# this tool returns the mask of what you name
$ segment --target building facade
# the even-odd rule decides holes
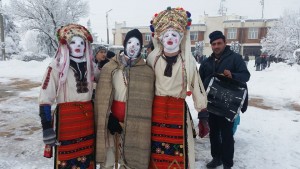
[[[277,19],[244,19],[243,17],[236,15],[231,15],[229,16],[217,16],[213,17],[209,16],[200,16],[198,24],[192,24],[190,28],[190,35],[192,47],[192,51],[194,51],[196,42],[202,41],[204,42],[203,55],[209,56],[212,52],[209,41],[209,34],[215,30],[219,30],[223,32],[226,37],[226,41],[229,46],[232,42],[240,44],[240,54],[243,55],[256,56],[261,54],[261,46],[260,41],[266,36],[268,28],[272,27],[276,23]],[[143,36],[144,41],[143,43],[144,45],[148,44],[151,40],[152,36],[152,32],[150,31],[149,26],[131,27],[126,27],[126,23],[124,22],[122,23],[115,23],[115,27],[112,31],[113,35],[113,41],[114,45],[122,45],[124,39],[127,32],[135,28],[139,29]]]

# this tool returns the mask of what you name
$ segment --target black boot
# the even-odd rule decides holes
[[[225,165],[223,165],[223,169],[230,169],[232,168]]]
[[[221,165],[222,165],[222,163],[221,159],[217,158],[213,158],[213,160],[208,163],[207,163],[206,167],[209,168],[215,168]]]

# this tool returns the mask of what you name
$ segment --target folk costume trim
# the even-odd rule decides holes
[[[70,62],[70,68],[73,70],[76,81],[77,93],[87,93],[89,91],[88,86],[87,77],[87,71],[86,62],[84,62],[78,63],[72,60]]]
[[[185,144],[185,124],[185,104],[184,99],[180,99],[172,97],[159,96],[155,96],[153,110],[152,118],[151,151],[151,161],[149,169],[163,169],[176,167],[179,169],[186,169],[186,164],[188,163],[186,157],[186,150],[187,148]]]
[[[52,68],[53,67],[48,67],[48,69],[46,77],[42,87],[43,90],[46,90],[48,86],[50,79]]]
[[[58,117],[57,122],[58,126],[58,141],[61,142],[59,146],[57,146],[57,160],[62,161],[70,160],[79,157],[93,154],[94,148],[94,123],[93,106],[91,101],[86,102],[74,102],[62,103],[58,105]]]

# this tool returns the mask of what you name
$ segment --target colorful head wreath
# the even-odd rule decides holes
[[[174,8],[168,7],[167,9],[159,13],[154,15],[153,19],[151,21],[150,30],[153,32],[152,35],[155,38],[152,38],[154,46],[154,50],[147,56],[147,63],[154,68],[155,63],[158,58],[162,56],[164,48],[160,41],[159,37],[164,34],[164,32],[171,28],[178,32],[183,34],[182,40],[180,44],[180,50],[184,65],[184,70],[186,71],[185,78],[187,83],[186,87],[187,87],[186,91],[191,91],[195,85],[199,85],[201,88],[201,92],[205,93],[205,91],[200,78],[198,83],[194,79],[195,76],[200,76],[197,73],[197,67],[195,59],[192,55],[191,51],[191,47],[190,32],[189,30],[192,22],[190,12],[186,11],[182,8]],[[202,107],[206,107],[203,105],[207,102],[203,102]],[[191,92],[187,92],[187,94],[189,93]]]
[[[57,37],[60,43],[64,45],[68,43],[71,39],[74,36],[78,36],[92,43],[93,41],[92,35],[90,33],[85,27],[78,24],[69,24],[65,26],[64,26],[59,29],[58,29],[57,33]]]
[[[90,43],[86,44],[85,48],[84,59],[86,60],[87,64],[87,77],[88,82],[92,82],[94,79],[94,69],[92,52],[91,48],[91,44],[93,41],[93,39],[89,31],[83,26],[76,24],[69,24],[65,26],[63,26],[57,30],[57,37],[59,41],[59,45],[53,61],[50,66],[55,69],[59,70],[59,83],[57,91],[64,90],[66,89],[61,86],[65,83],[67,77],[70,63],[70,59],[69,50],[66,44],[75,36],[78,36],[82,38],[86,41]]]
[[[186,11],[182,8],[174,8],[168,7],[166,10],[162,11],[159,13],[154,15],[153,19],[151,21],[150,29],[153,33],[152,34],[153,38],[155,34],[156,37],[158,37],[167,30],[167,29],[172,28],[181,33],[184,33],[188,28],[189,30],[192,21],[190,17],[192,17],[191,16],[190,12]]]

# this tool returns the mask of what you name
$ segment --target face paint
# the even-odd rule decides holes
[[[128,57],[132,58],[136,58],[138,55],[140,51],[140,42],[137,38],[133,37],[131,38],[127,41],[126,47],[125,51],[126,49],[126,53]]]
[[[85,43],[83,39],[84,38],[82,38],[78,36],[74,36],[74,38],[73,36],[69,44],[70,51],[70,55],[74,57],[82,57],[84,55]]]
[[[165,32],[161,38],[161,41],[164,47],[164,51],[170,53],[174,53],[178,51],[179,51],[179,46],[182,38],[181,38],[180,34],[176,31],[175,31],[172,29],[170,29]]]

